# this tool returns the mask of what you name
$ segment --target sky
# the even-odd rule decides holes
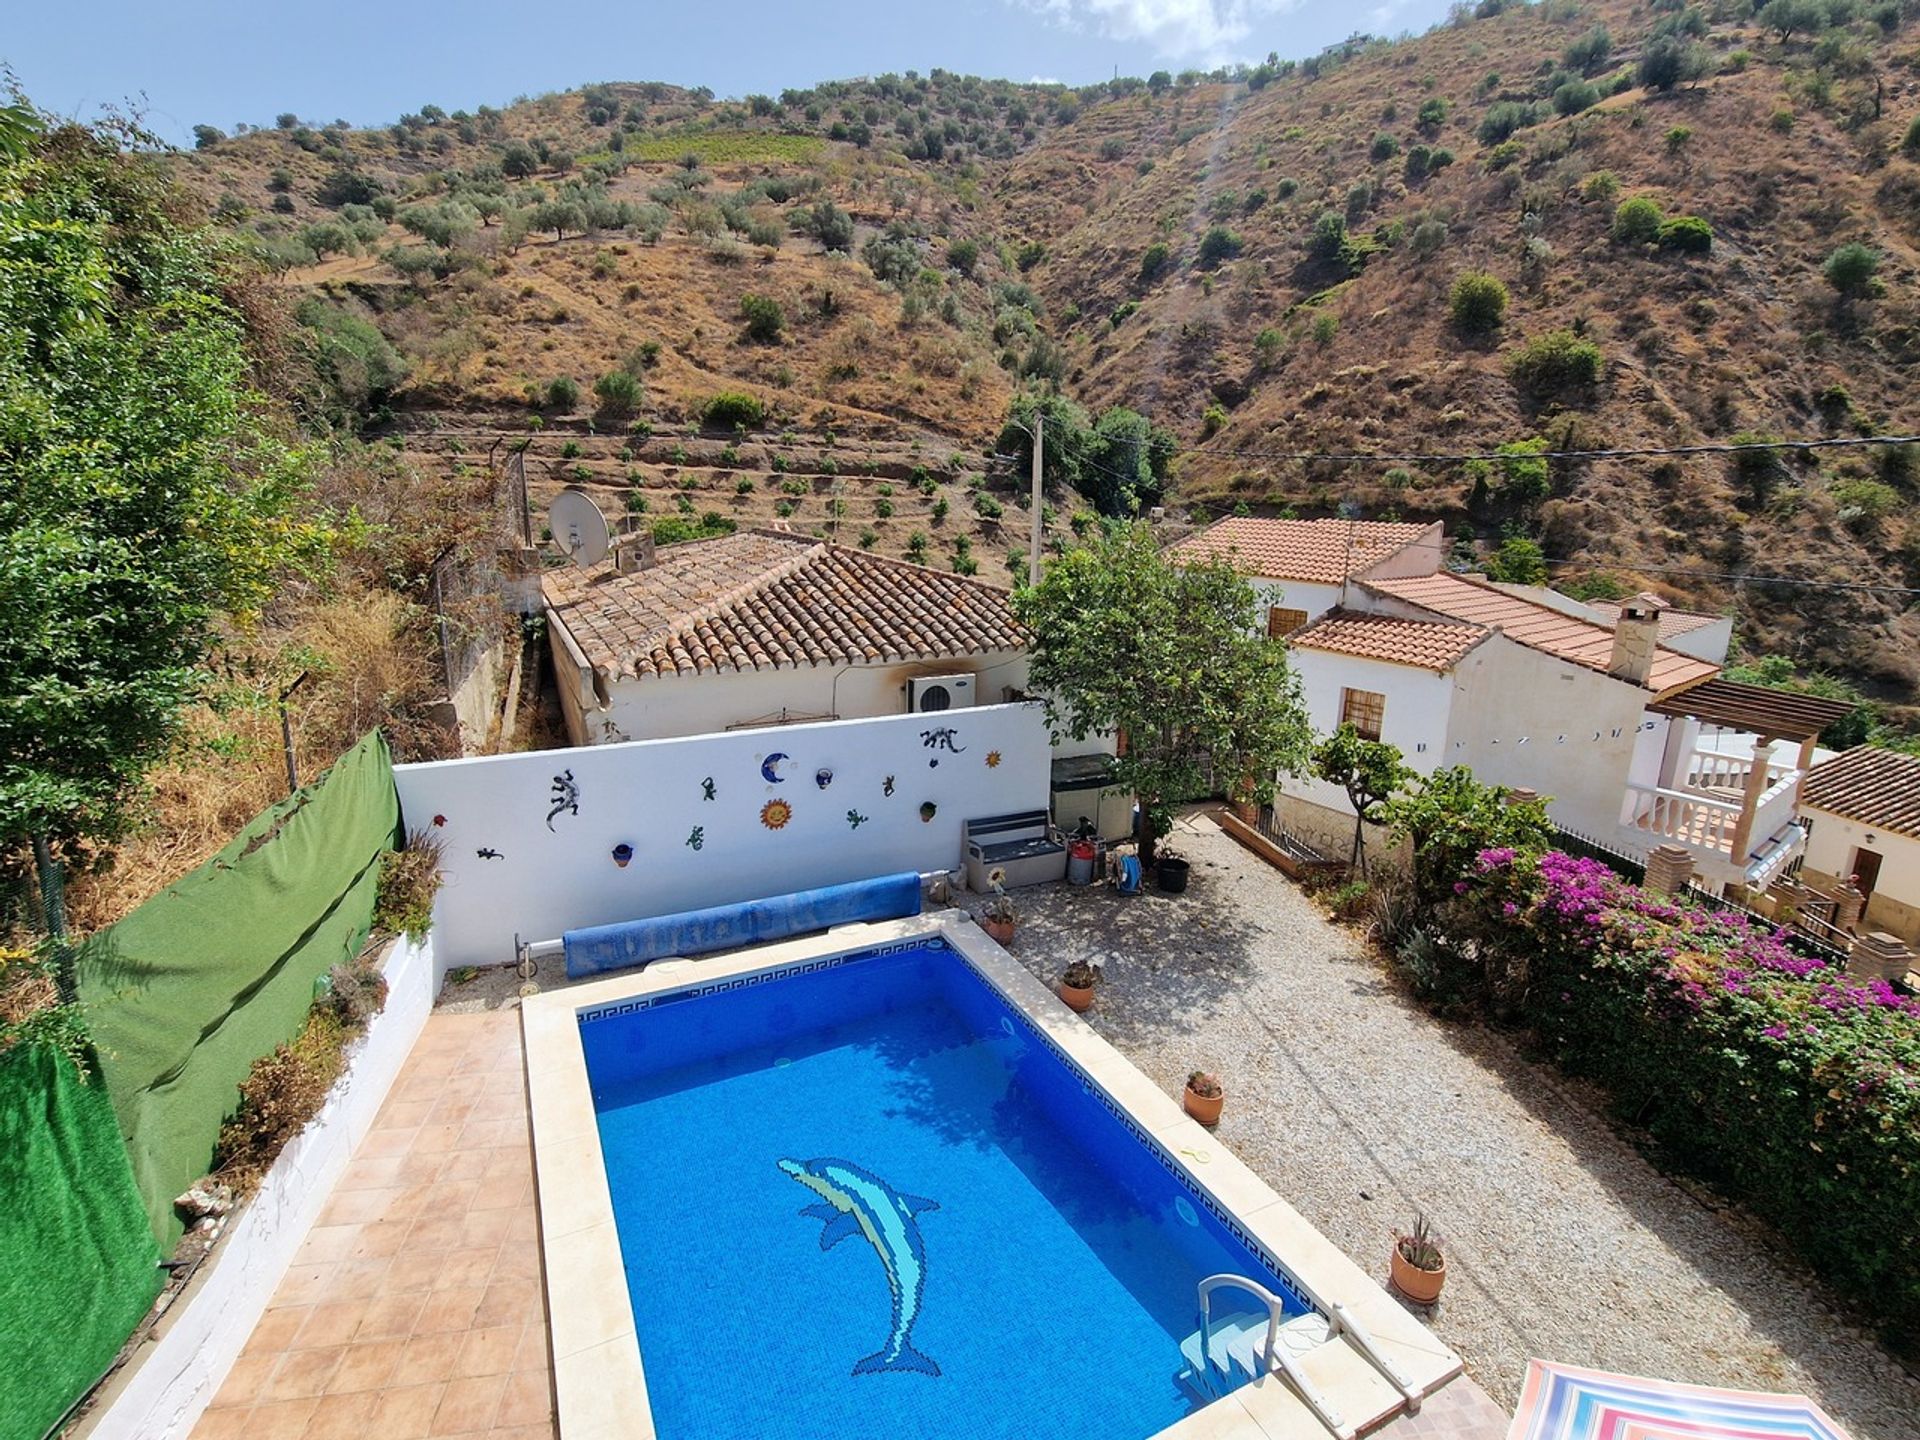
[[[1384,35],[1423,30],[1443,17],[1447,0],[857,0],[734,0],[562,7],[491,0],[334,0],[321,6],[295,6],[284,0],[73,1],[20,6],[0,30],[0,60],[39,107],[84,120],[108,105],[137,110],[163,139],[186,144],[196,123],[269,125],[287,110],[309,121],[381,125],[432,102],[450,111],[603,81],[661,80],[735,97],[853,76],[938,68],[993,77],[1084,84],[1122,74],[1310,54],[1358,30]]]

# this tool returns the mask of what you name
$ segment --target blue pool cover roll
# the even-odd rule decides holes
[[[668,956],[690,956],[774,940],[848,923],[909,917],[921,913],[920,878],[914,871],[736,903],[565,932],[562,937],[567,975],[572,979],[631,968]]]

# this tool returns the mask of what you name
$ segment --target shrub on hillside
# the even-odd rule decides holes
[[[1557,87],[1551,96],[1555,111],[1562,116],[1570,116],[1590,108],[1599,102],[1601,96],[1597,87],[1586,80],[1570,80]]]
[[[1856,299],[1876,293],[1879,288],[1877,276],[1880,260],[1878,252],[1859,242],[1850,242],[1837,247],[1823,264],[1822,273],[1828,284],[1844,299]]]
[[[1603,66],[1611,55],[1611,36],[1605,24],[1597,24],[1565,48],[1563,59],[1569,68],[1589,74]]]
[[[1482,145],[1491,146],[1507,139],[1517,130],[1536,124],[1551,112],[1546,106],[1530,102],[1512,101],[1500,101],[1489,107],[1476,130],[1476,137]]]
[[[764,424],[766,419],[765,404],[758,398],[749,394],[737,392],[721,392],[707,401],[701,412],[702,423],[711,428],[731,429],[742,426],[756,428]]]
[[[1656,241],[1660,248],[1698,254],[1710,253],[1713,241],[1713,232],[1710,223],[1698,216],[1680,215],[1662,222],[1657,230]]]
[[[1691,83],[1708,73],[1712,63],[1709,52],[1695,41],[1676,35],[1669,35],[1651,41],[1644,47],[1635,73],[1640,85],[1652,90],[1668,91],[1683,83]]]
[[[1621,203],[1616,209],[1612,226],[1612,237],[1616,242],[1642,244],[1656,241],[1664,217],[1658,203],[1646,196],[1635,196]]]
[[[602,375],[594,383],[594,393],[598,402],[599,413],[609,419],[623,419],[631,415],[638,406],[642,393],[641,383],[633,374],[624,370],[615,370]]]
[[[1215,225],[1205,233],[1198,248],[1196,262],[1201,269],[1211,269],[1239,255],[1245,244],[1241,236],[1224,226]]]
[[[785,324],[785,316],[782,307],[771,297],[750,293],[743,296],[740,307],[747,337],[757,343],[771,344],[779,342]]]
[[[1377,132],[1370,146],[1369,156],[1372,161],[1379,162],[1390,159],[1399,152],[1400,146],[1397,138],[1386,132]]]
[[[1452,324],[1464,335],[1481,335],[1493,331],[1502,323],[1508,300],[1508,289],[1498,278],[1485,272],[1469,271],[1457,277],[1450,294],[1449,308]]]
[[[1448,102],[1442,98],[1434,97],[1424,101],[1417,112],[1416,123],[1423,133],[1431,135],[1437,132],[1444,124],[1448,114]]]
[[[1597,345],[1578,336],[1571,329],[1555,329],[1528,341],[1508,362],[1509,373],[1518,390],[1538,400],[1550,399],[1592,386],[1598,381],[1602,368],[1602,355]]]
[[[1153,242],[1142,255],[1138,277],[1141,283],[1149,284],[1165,272],[1171,262],[1171,250],[1165,242]]]
[[[562,376],[551,380],[546,388],[546,399],[549,406],[563,413],[570,413],[577,407],[580,396],[580,387],[572,378]]]

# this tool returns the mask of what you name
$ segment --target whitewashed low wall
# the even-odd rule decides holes
[[[1050,739],[1038,704],[985,707],[398,766],[395,776],[406,826],[441,838],[445,879],[437,901],[434,938],[442,966],[510,962],[513,936],[543,942],[572,929],[739,901],[889,873],[953,869],[961,861],[964,820],[1048,806]],[[633,850],[624,868],[613,857],[621,844]]]
[[[427,1021],[440,976],[430,938],[417,944],[403,940],[394,946],[384,967],[389,987],[387,1002],[349,1056],[349,1066],[314,1122],[282,1152],[254,1198],[233,1218],[212,1255],[74,1434],[98,1440],[185,1440],[229,1372],[360,1141],[365,1137]]]

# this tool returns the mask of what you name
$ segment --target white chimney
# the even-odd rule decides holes
[[[1660,615],[1669,605],[1656,596],[1643,592],[1620,603],[1608,668],[1610,675],[1637,685],[1644,685],[1648,680],[1658,647]]]

